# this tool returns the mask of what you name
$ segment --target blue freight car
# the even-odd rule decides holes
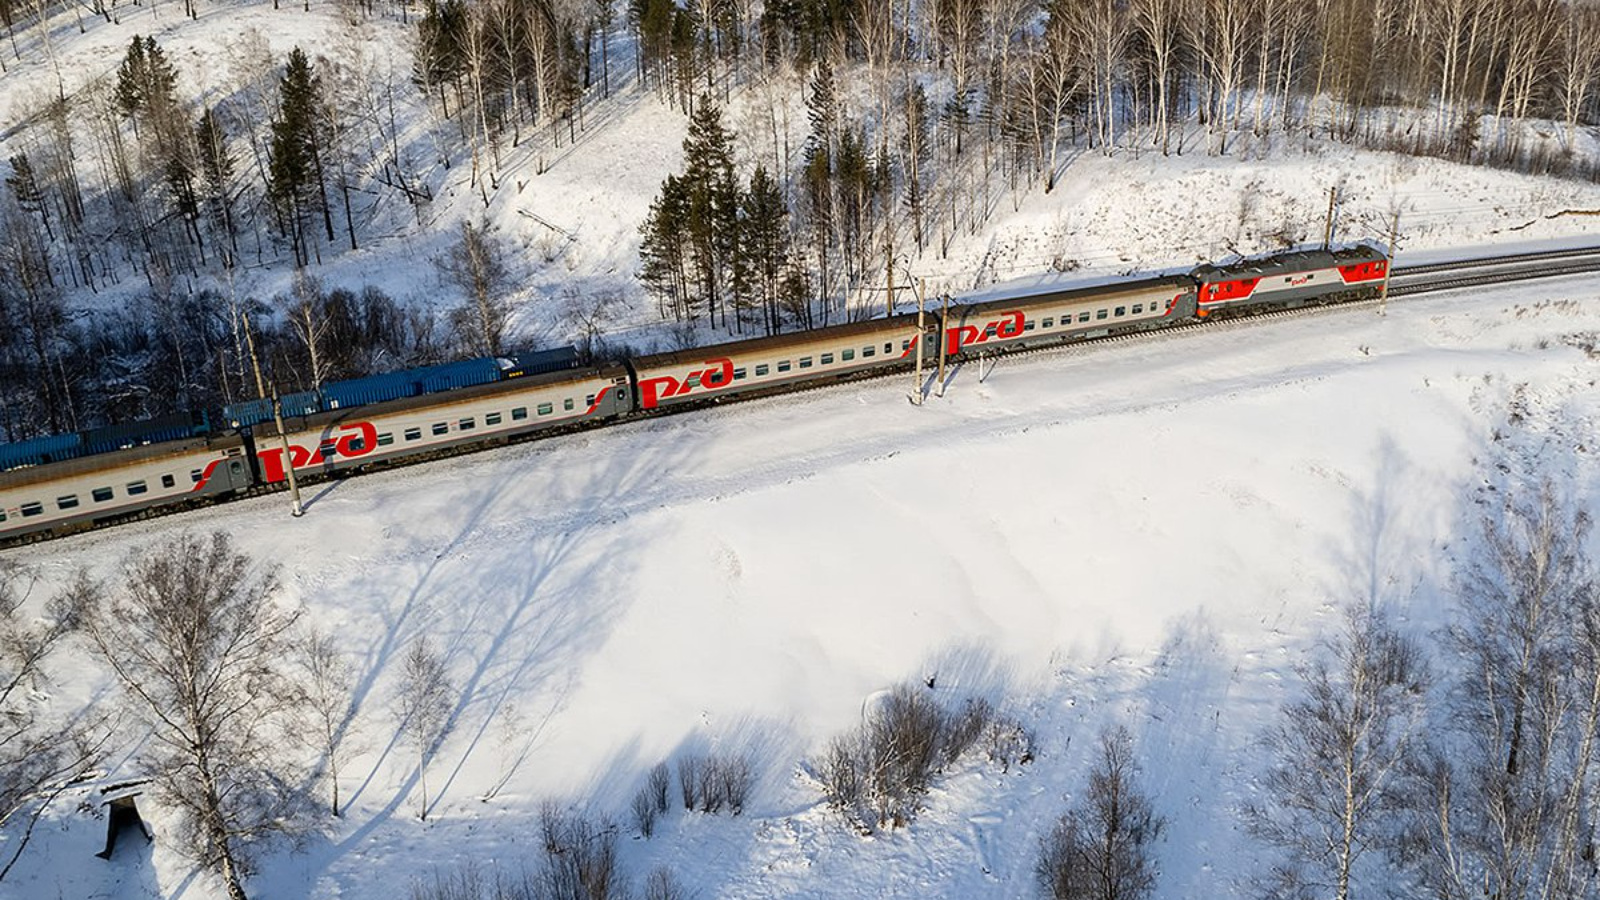
[[[225,406],[222,413],[231,428],[244,428],[272,420],[274,416],[273,401],[269,398],[241,402]],[[300,416],[311,415],[321,411],[321,400],[316,392],[302,392],[281,396],[282,414],[286,416]]]
[[[169,441],[174,441],[207,434],[210,430],[208,417],[202,412],[186,412],[130,423],[103,427],[87,431],[47,436],[0,446],[0,471],[46,464]]]

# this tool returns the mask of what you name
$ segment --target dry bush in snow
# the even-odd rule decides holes
[[[653,837],[654,829],[659,813],[656,807],[648,785],[641,787],[634,797],[630,807],[633,815],[635,824],[641,836],[647,839]]]
[[[690,900],[694,895],[684,887],[667,867],[657,867],[650,872],[645,881],[642,895],[644,900]]]
[[[970,698],[954,713],[941,705],[931,690],[904,684],[896,687],[869,713],[861,728],[832,740],[821,759],[813,765],[829,803],[864,831],[905,825],[918,813],[934,776],[950,767],[987,736],[989,758],[1003,761],[1003,768],[1031,760],[1030,742],[1021,726],[999,718],[988,701]]]
[[[702,755],[690,754],[679,758],[678,765],[681,796],[686,809],[715,814],[726,808],[733,815],[741,815],[753,783],[753,772],[749,759],[742,755]],[[650,788],[664,791],[664,786]]]
[[[1041,843],[1041,852],[1034,871],[1052,900],[1141,900],[1152,893],[1157,875],[1151,848],[1163,827],[1163,820],[1154,814],[1151,802],[1137,784],[1138,769],[1132,738],[1126,729],[1119,727],[1102,734],[1099,751],[1083,801],[1061,817]]]
[[[548,802],[540,810],[540,832],[544,848],[544,856],[536,877],[540,900],[613,900],[627,895],[622,875],[618,868],[617,828],[608,821],[591,819],[583,814],[563,810]]]

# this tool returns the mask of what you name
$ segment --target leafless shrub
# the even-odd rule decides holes
[[[962,758],[999,721],[990,703],[977,699],[967,701],[958,713],[948,713],[931,692],[908,684],[893,688],[857,731],[834,739],[816,767],[826,799],[865,832],[875,827],[901,827],[915,816],[934,776]],[[1004,748],[1005,767],[1028,760],[1025,734],[1017,725],[1015,741]]]
[[[693,895],[679,882],[669,869],[663,866],[653,869],[646,878],[643,890],[643,900],[691,900]]]
[[[1012,767],[1024,765],[1033,762],[1033,736],[1017,719],[1002,716],[991,719],[986,730],[985,739],[985,754],[988,761],[1000,767],[1002,772],[1009,772]]]
[[[657,812],[664,813],[667,809],[669,801],[670,773],[666,762],[661,762],[652,768],[648,776],[647,789]]]
[[[945,736],[940,748],[941,766],[949,766],[965,754],[984,733],[994,718],[993,706],[984,698],[969,698],[963,705],[960,712],[950,717],[947,723]]]
[[[545,855],[538,879],[540,900],[611,900],[622,897],[625,892],[617,865],[616,827],[604,820],[592,820],[586,816],[561,810],[551,803],[541,808],[540,830],[545,846]]]
[[[752,785],[753,776],[749,759],[740,755],[691,755],[680,758],[678,765],[683,798],[687,809],[698,808],[701,812],[715,814],[726,808],[735,816],[741,813]]]
[[[753,782],[752,768],[748,757],[742,755],[721,757],[715,761],[721,793],[732,815],[737,816],[742,813]]]
[[[697,790],[701,812],[713,814],[719,812],[725,801],[720,777],[718,761],[714,758],[702,758],[696,765],[699,783]]]
[[[562,845],[561,831],[567,816],[560,806],[553,801],[542,801],[539,810],[539,834],[543,851],[547,857],[558,853]]]
[[[463,863],[448,871],[436,869],[430,878],[414,880],[408,893],[408,900],[541,900],[540,885],[524,868],[512,874],[501,868],[495,862],[475,861]]]
[[[659,812],[651,793],[649,785],[645,785],[636,793],[632,801],[631,808],[635,823],[641,835],[647,839],[652,837]]]
[[[917,804],[912,798],[925,792],[940,759],[940,747],[946,735],[947,717],[930,692],[902,684],[891,691],[885,701],[868,720],[867,733],[873,756],[873,765],[870,771],[872,792],[881,799],[880,820],[887,814],[897,827],[914,815]]]
[[[818,767],[824,794],[830,806],[847,815],[861,808],[864,804],[864,791],[862,775],[867,754],[858,733],[833,738]]]
[[[685,809],[691,811],[696,808],[700,781],[698,770],[701,760],[700,756],[692,755],[685,755],[679,759],[677,764],[681,798]]]
[[[413,882],[409,894],[410,900],[479,900],[485,896],[485,882],[482,866],[477,864],[464,864],[447,871],[435,869],[430,880]]]
[[[1083,802],[1062,816],[1042,843],[1035,874],[1054,900],[1140,900],[1153,892],[1157,874],[1150,849],[1165,824],[1153,811],[1150,799],[1137,787],[1137,769],[1132,738],[1125,728],[1118,727],[1101,735],[1099,754]]]

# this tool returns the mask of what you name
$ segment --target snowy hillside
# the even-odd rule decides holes
[[[1261,854],[1236,825],[1261,764],[1255,743],[1310,645],[1331,627],[1336,604],[1371,596],[1396,605],[1409,629],[1431,629],[1473,535],[1476,491],[1501,479],[1494,467],[1558,475],[1595,503],[1594,423],[1600,414],[1600,360],[1574,345],[1600,328],[1600,282],[1588,278],[1396,302],[1387,315],[1356,309],[1005,360],[983,378],[972,366],[954,373],[947,395],[918,410],[905,401],[906,384],[877,381],[617,427],[321,486],[301,521],[276,496],[51,543],[16,554],[61,581],[79,565],[105,576],[126,552],[181,529],[227,529],[246,551],[285,565],[286,598],[332,629],[357,665],[361,754],[346,771],[352,806],[303,852],[274,855],[253,884],[262,897],[382,898],[467,859],[514,866],[532,852],[540,802],[553,799],[608,815],[631,837],[626,804],[654,763],[705,750],[749,753],[757,786],[742,818],[669,812],[653,839],[622,841],[622,868],[636,877],[664,862],[704,897],[1024,897],[1039,837],[1082,786],[1090,748],[1103,725],[1121,721],[1135,732],[1149,790],[1168,825],[1157,847],[1160,898],[1244,896]],[[861,838],[825,807],[804,766],[890,685],[929,679],[946,696],[988,695],[1036,731],[1037,760],[1006,775],[977,762],[936,785],[926,814],[907,829]],[[93,860],[104,826],[62,801],[0,893],[18,897],[212,896],[212,884],[164,845],[158,808],[154,850]],[[390,743],[399,652],[420,634],[438,641],[461,693],[456,726],[430,774],[438,805],[422,824],[415,767]],[[139,771],[137,739],[118,756],[113,778]],[[101,692],[95,682],[69,686],[78,697]]]
[[[259,3],[198,4],[192,20],[181,3],[121,4],[101,19],[69,6],[53,13],[45,27],[15,29],[16,64],[0,78],[0,155],[45,154],[53,146],[42,125],[56,96],[70,97],[72,145],[94,151],[95,171],[82,173],[90,192],[111,187],[102,148],[108,136],[87,120],[114,85],[128,44],[137,34],[158,40],[176,70],[178,98],[195,108],[217,107],[240,169],[241,197],[258,205],[232,275],[211,264],[150,278],[139,265],[101,279],[95,291],[73,287],[70,306],[104,310],[150,292],[214,290],[225,297],[268,300],[291,289],[293,260],[256,193],[267,163],[265,123],[276,118],[282,63],[293,47],[305,48],[336,102],[351,108],[351,133],[365,155],[353,212],[357,251],[339,234],[308,269],[326,288],[375,286],[400,300],[439,310],[460,301],[431,265],[466,221],[486,221],[512,243],[512,332],[527,344],[546,345],[574,340],[599,326],[617,341],[649,347],[674,340],[638,281],[640,228],[667,175],[681,172],[687,116],[637,80],[631,36],[621,30],[610,39],[610,95],[591,89],[583,128],[572,135],[536,127],[498,149],[492,186],[473,165],[463,123],[443,117],[416,92],[416,26],[390,10],[371,16],[337,4]],[[999,177],[963,204],[956,225],[934,223],[925,248],[913,247],[901,221],[897,254],[902,274],[924,278],[929,292],[963,292],[998,281],[1060,270],[1077,277],[1165,269],[1322,238],[1329,189],[1339,189],[1336,238],[1386,240],[1392,216],[1399,214],[1401,248],[1412,251],[1558,237],[1591,232],[1600,186],[1580,180],[1527,176],[1284,135],[1239,136],[1226,156],[1209,155],[1200,127],[1191,124],[1171,157],[1135,144],[1110,156],[1081,149],[1067,152],[1055,191]],[[725,119],[735,135],[740,178],[760,163],[778,174],[795,167],[806,136],[806,74],[784,65],[730,86]],[[413,204],[391,184],[388,165],[403,169],[428,198]],[[862,286],[849,303],[871,312],[882,303],[880,278]],[[843,91],[865,95],[863,69],[840,76]],[[789,194],[800,190],[793,171],[779,179]],[[1544,122],[1531,129],[1547,139],[1556,127]],[[122,140],[133,142],[137,130],[125,119]],[[1578,157],[1590,152],[1588,135],[1579,134]]]

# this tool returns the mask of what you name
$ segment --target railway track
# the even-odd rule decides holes
[[[1600,245],[1586,247],[1519,253],[1393,268],[1387,300],[1448,290],[1600,272]],[[1385,298],[1372,298],[1247,314],[1222,319],[1196,320],[1166,327],[1077,340],[1064,344],[972,354],[952,358],[947,368],[947,382],[971,363],[982,367],[1001,358],[1023,358],[1045,353],[1079,354],[1119,343],[1170,340],[1196,328],[1208,333],[1258,327],[1279,319],[1335,314],[1381,305]],[[722,407],[724,401],[771,399],[781,395],[808,394],[878,379],[905,378],[910,364],[895,369],[850,375],[836,380],[803,382],[737,398],[711,397],[705,402],[622,416],[617,424]],[[372,469],[398,468],[478,451],[604,427],[614,422],[603,421],[498,438],[491,442],[457,446],[439,452],[373,464]],[[143,510],[101,521],[0,541],[0,549],[194,509],[197,504],[176,504]],[[300,477],[307,486],[359,474],[360,469],[323,474],[309,473]],[[257,496],[287,491],[286,482],[252,487],[242,496]],[[928,367],[920,388],[924,398],[937,388],[937,368]],[[938,334],[938,315],[929,315],[928,328]]]
[[[1600,271],[1600,246],[1538,253],[1522,254],[1394,269],[1391,276],[1390,297],[1396,297],[1459,288],[1511,283],[1535,279]]]
[[[1442,273],[1449,274],[1482,267],[1528,264],[1588,257],[1600,257],[1600,245],[1587,247],[1525,252],[1487,257],[1477,257],[1394,268],[1392,278],[1403,278]]]

